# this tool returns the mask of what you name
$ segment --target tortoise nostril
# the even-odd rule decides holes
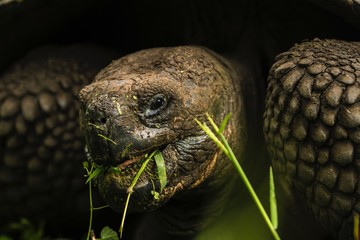
[[[106,125],[107,121],[107,118],[103,112],[98,111],[95,109],[89,109],[88,107],[87,111],[84,116],[90,124],[98,126],[102,125]]]

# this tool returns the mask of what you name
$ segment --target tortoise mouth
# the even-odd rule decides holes
[[[147,149],[134,151],[130,152],[119,151],[119,149],[115,147],[108,147],[108,151],[103,155],[99,156],[97,152],[94,152],[94,158],[92,158],[92,161],[101,166],[108,167],[116,167],[122,170],[126,170],[124,169],[130,168],[139,163],[142,163],[149,155],[155,151],[162,152],[169,144],[164,144],[156,147],[155,145],[152,147]]]
[[[96,179],[99,192],[108,205],[115,211],[122,212],[129,192],[129,188],[139,172],[148,156],[155,151],[159,151],[162,155],[164,160],[166,176],[166,184],[164,188],[161,187],[157,165],[155,159],[150,159],[142,172],[133,188],[130,189],[133,193],[128,206],[128,212],[145,212],[154,210],[162,206],[185,188],[193,188],[201,184],[212,172],[216,165],[216,158],[211,150],[204,156],[204,151],[198,151],[203,148],[209,148],[209,140],[206,135],[192,136],[176,139],[171,138],[159,140],[150,147],[152,138],[148,139],[146,147],[140,149],[141,144],[133,144],[134,148],[118,144],[117,139],[110,132],[107,136],[115,141],[117,145],[101,137],[94,138],[94,129],[90,129],[87,133],[90,142],[86,143],[92,148],[89,151],[91,160],[100,166],[106,167],[108,169]],[[122,139],[133,139],[128,134]],[[128,144],[132,141],[123,141],[122,144]],[[193,159],[200,159],[203,161],[193,161]],[[200,172],[203,174],[198,178]]]
[[[160,148],[156,148],[127,159],[122,159],[115,164],[109,165],[105,165],[108,169],[96,179],[99,190],[104,200],[115,210],[119,212],[123,211],[123,207],[129,192],[129,188],[147,159],[155,150],[162,154],[165,161],[165,169],[168,180],[172,178],[173,169],[168,156],[170,145],[166,145]],[[154,210],[163,204],[168,200],[168,195],[172,195],[172,188],[168,185],[163,189],[161,189],[157,170],[157,166],[153,157],[147,163],[140,175],[133,188],[131,188],[132,194],[131,200],[128,207],[128,212],[141,212]]]
[[[152,127],[145,124],[128,109],[124,107],[118,112],[111,101],[106,96],[97,101],[83,100],[80,116],[80,123],[88,148],[90,160],[100,166],[107,169],[96,178],[96,184],[101,196],[114,211],[122,212],[129,192],[133,192],[128,208],[128,212],[144,212],[153,210],[163,205],[176,194],[180,194],[183,190],[197,187],[210,175],[215,167],[214,149],[206,135],[192,132],[185,134],[177,128],[173,128],[167,125]],[[156,150],[163,154],[166,176],[166,182],[165,187],[160,180],[157,165],[155,159],[150,159],[134,186],[129,191],[129,188],[142,167],[147,156]]]
[[[108,166],[113,167],[115,167],[122,171],[127,169],[136,168],[137,165],[142,165],[145,160],[154,152],[157,151],[161,154],[168,145],[169,144],[165,144],[159,147],[155,147],[141,151],[140,151],[135,154],[129,154],[120,158],[119,158],[114,161],[105,161],[103,165],[103,166],[108,167]],[[120,154],[116,154],[114,155],[118,155]]]
[[[130,167],[135,163],[139,162],[144,159],[145,159],[147,154],[144,154],[140,155],[136,157],[134,157],[124,161],[122,161],[122,163],[116,166],[121,170],[124,170],[125,168]]]

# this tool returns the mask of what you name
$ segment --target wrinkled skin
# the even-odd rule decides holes
[[[110,206],[117,211],[122,212],[127,194],[127,189],[138,171],[146,155],[157,149],[164,156],[167,178],[167,184],[157,200],[151,195],[152,190],[160,191],[156,167],[154,161],[150,161],[135,188],[130,202],[129,211],[148,211],[158,208],[173,198],[188,194],[203,188],[216,189],[224,186],[230,182],[233,176],[230,164],[196,123],[194,119],[205,120],[205,113],[209,113],[218,124],[228,112],[235,114],[223,134],[233,143],[237,142],[235,150],[240,156],[244,149],[241,139],[246,139],[245,130],[234,126],[245,126],[245,114],[241,96],[235,93],[240,91],[238,83],[244,79],[233,69],[231,64],[205,48],[191,47],[178,47],[176,48],[160,48],[141,51],[116,60],[97,75],[93,83],[81,90],[80,94],[81,108],[81,125],[85,135],[90,156],[95,163],[102,166],[117,166],[122,171],[118,173],[107,171],[96,179],[100,193]]]

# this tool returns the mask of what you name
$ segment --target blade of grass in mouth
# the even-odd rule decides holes
[[[149,161],[154,157],[156,162],[156,159],[158,159],[160,165],[162,164],[162,166],[158,167],[159,178],[161,187],[161,192],[166,183],[166,173],[164,160],[160,151],[156,150],[146,157],[145,161],[142,164],[139,170],[135,176],[127,190],[128,193],[127,198],[125,204],[124,210],[120,227],[119,231],[120,235],[120,239],[122,239],[123,229],[128,206],[130,199],[131,194],[133,193],[133,189],[135,186],[141,175],[145,169]],[[160,171],[162,176],[160,178]],[[165,176],[164,174],[163,172],[165,172]]]

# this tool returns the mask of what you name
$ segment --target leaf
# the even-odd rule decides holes
[[[119,238],[116,232],[117,231],[112,230],[110,227],[106,226],[101,230],[100,236],[101,238],[101,240],[119,240]]]
[[[113,173],[120,174],[121,173],[121,169],[118,167],[112,167],[110,168]]]
[[[156,201],[157,200],[159,199],[159,193],[156,191],[152,190],[151,193]]]
[[[88,169],[89,165],[90,164],[86,161],[83,162],[83,167],[86,169]]]
[[[103,167],[99,167],[97,168],[93,171],[92,171],[87,180],[85,184],[86,184],[94,178],[96,177],[103,172],[104,172],[105,169]]]
[[[158,150],[154,156],[155,161],[157,166],[158,173],[160,184],[160,194],[166,185],[167,183],[166,169],[164,159],[162,153],[159,151]]]
[[[270,213],[271,221],[273,225],[274,229],[277,229],[278,225],[277,204],[276,199],[275,186],[274,181],[272,168],[270,166]]]

